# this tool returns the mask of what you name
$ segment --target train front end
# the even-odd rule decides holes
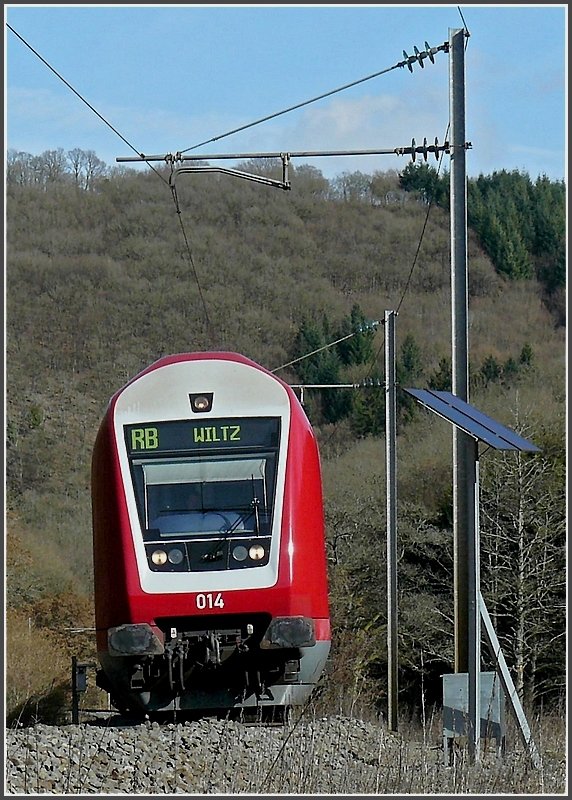
[[[318,451],[313,431],[293,391],[278,378],[245,357],[231,353],[192,353],[162,358],[132,380],[112,398],[95,442],[92,464],[92,497],[97,644],[99,664],[98,683],[110,693],[113,704],[122,712],[185,710],[222,711],[235,708],[285,708],[305,703],[322,674],[330,647],[330,635],[321,477]]]

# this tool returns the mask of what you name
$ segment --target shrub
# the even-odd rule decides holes
[[[6,674],[6,709],[7,725],[17,721],[23,722],[35,717],[47,721],[57,721],[66,705],[65,700],[65,684],[69,682],[69,666],[56,635],[48,630],[35,628],[30,617],[24,611],[16,609],[8,609],[6,623],[6,643],[7,647]]]

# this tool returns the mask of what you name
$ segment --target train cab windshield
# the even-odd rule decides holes
[[[268,534],[272,509],[266,478],[268,458],[244,458],[229,460],[194,460],[174,462],[159,462],[142,464],[145,498],[145,526],[152,536],[155,531],[163,538],[223,533],[227,535],[242,534],[246,531],[255,535]]]
[[[162,423],[146,430],[152,431],[144,436],[137,427],[126,430],[126,440],[130,453],[131,472],[138,514],[149,567],[153,571],[188,571],[241,568],[267,565],[271,549],[279,434],[278,420],[241,420],[201,430],[199,434],[180,423]],[[141,453],[138,442],[147,442],[154,446]],[[223,435],[226,430],[237,431],[235,441]]]

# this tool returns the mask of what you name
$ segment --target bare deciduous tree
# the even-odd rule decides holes
[[[527,454],[518,452],[500,455],[486,464],[481,505],[482,576],[484,593],[501,641],[513,666],[515,686],[521,698],[529,702],[546,693],[548,683],[553,692],[556,687],[551,679],[558,670],[556,662],[563,657],[564,650],[554,645],[565,636],[565,519],[563,487],[556,465],[542,454]]]

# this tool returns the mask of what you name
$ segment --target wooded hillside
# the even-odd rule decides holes
[[[175,201],[169,185],[169,168],[110,169],[89,152],[9,153],[7,169],[7,311],[6,380],[8,708],[47,692],[52,680],[61,678],[61,656],[92,647],[89,637],[54,634],[58,622],[71,629],[91,626],[92,557],[91,552],[90,459],[97,428],[110,396],[135,374],[164,354],[221,348],[243,353],[293,383],[364,383],[364,388],[305,392],[306,410],[319,435],[324,476],[334,640],[329,688],[332,704],[345,693],[360,693],[374,704],[384,703],[386,675],[385,529],[383,311],[397,310],[398,384],[451,389],[450,231],[444,179],[426,167],[369,175],[343,173],[330,183],[311,165],[292,168],[289,193],[217,173],[177,176]],[[520,692],[531,702],[557,699],[563,691],[565,668],[565,446],[564,185],[506,172],[469,184],[469,336],[472,404],[538,444],[540,455],[484,453],[481,463],[483,592]],[[398,440],[400,687],[403,701],[413,706],[440,695],[440,674],[452,670],[453,608],[450,427],[399,394]],[[535,217],[535,236],[526,240],[520,224],[495,224],[510,205],[510,220]],[[247,163],[240,168],[279,177],[278,164]]]

